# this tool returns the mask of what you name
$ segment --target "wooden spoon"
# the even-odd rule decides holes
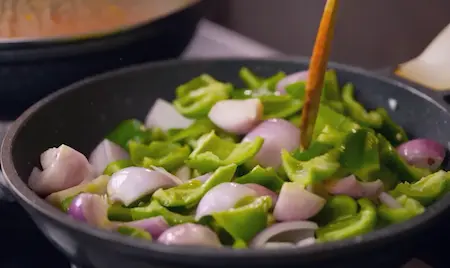
[[[338,0],[327,0],[323,15],[322,16],[311,59],[306,87],[305,101],[302,113],[300,129],[301,129],[300,145],[302,150],[306,150],[310,144],[319,108],[323,84],[324,77],[330,52],[331,44],[333,37],[336,13],[337,13]]]

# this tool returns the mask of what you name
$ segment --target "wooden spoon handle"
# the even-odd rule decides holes
[[[311,141],[312,136],[318,112],[322,90],[324,77],[330,52],[331,44],[333,37],[335,21],[337,10],[338,0],[327,0],[320,24],[313,51],[309,67],[309,72],[306,87],[305,101],[302,113],[300,129],[301,129],[300,145],[303,150],[307,149]]]

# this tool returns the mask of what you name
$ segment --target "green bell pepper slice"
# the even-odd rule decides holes
[[[378,207],[378,215],[380,219],[389,224],[400,223],[408,220],[423,213],[425,210],[421,203],[414,199],[410,198],[405,195],[401,195],[401,196],[395,199],[403,206],[400,208],[391,208],[383,204]]]
[[[191,168],[196,169],[202,173],[212,172],[219,167],[231,164],[240,165],[253,158],[260,149],[264,141],[261,137],[256,137],[253,141],[243,142],[237,144],[228,140],[222,139],[215,134],[215,131],[211,131],[210,133],[203,136],[198,140],[197,146],[190,155],[188,160],[186,160],[186,164]]]
[[[398,195],[398,193],[405,195],[418,201],[423,205],[428,205],[436,200],[446,193],[450,184],[450,173],[441,170],[422,178],[418,182],[411,183],[405,182],[398,184],[391,194]]]
[[[156,200],[165,207],[185,207],[190,208],[197,205],[201,199],[209,190],[218,185],[225,182],[231,182],[232,179],[236,171],[237,166],[235,164],[231,164],[226,166],[220,167],[216,170],[206,182],[202,184],[202,182],[198,180],[194,179],[186,183],[167,189],[160,189],[155,192],[152,197],[155,201]]]
[[[191,92],[196,90],[200,88],[206,87],[213,84],[220,83],[220,82],[215,79],[211,76],[207,74],[203,74],[199,76],[192,79],[186,83],[181,85],[176,88],[176,96],[177,98],[181,98],[189,95]]]
[[[316,230],[316,235],[319,241],[323,242],[340,240],[361,235],[369,232],[373,230],[377,223],[377,213],[376,209],[374,205],[370,200],[364,198],[357,201],[360,207],[359,214],[351,216],[338,219]]]
[[[108,216],[109,220],[126,222],[131,221],[140,220],[144,219],[158,216],[162,216],[166,220],[168,224],[172,226],[185,223],[195,223],[195,218],[191,215],[182,215],[171,211],[164,207],[157,201],[153,199],[148,205],[144,206],[137,207],[131,208],[126,208],[122,206],[116,205],[111,205],[108,210]]]
[[[339,161],[342,167],[354,174],[359,178],[368,181],[373,173],[379,171],[380,167],[378,138],[376,136],[373,131],[365,128],[361,128],[349,133],[345,139],[341,146],[341,152]]]
[[[197,139],[203,135],[207,133],[208,133],[216,128],[212,122],[208,119],[200,119],[198,120],[197,120],[192,124],[188,127],[170,136],[169,135],[168,141],[171,142],[182,142],[191,139]]]
[[[140,228],[122,225],[117,228],[117,232],[118,232],[124,235],[132,237],[137,238],[148,240],[152,240],[152,237],[150,233],[145,230]]]
[[[356,201],[352,198],[348,196],[344,195],[331,196],[333,197],[328,198],[327,202],[324,207],[319,213],[316,217],[320,225],[325,225],[331,222],[337,221],[348,217],[352,217],[357,215],[358,211],[358,205]]]
[[[224,229],[228,233],[230,234],[235,241],[241,241],[248,242],[258,233],[267,227],[269,211],[272,205],[272,201],[271,198],[267,196],[256,198],[245,198],[237,203],[234,208],[224,211],[214,213],[211,215],[217,225]]]
[[[132,161],[136,166],[140,166],[148,168],[152,166],[162,167],[168,171],[171,172],[177,169],[183,165],[185,160],[187,159],[191,151],[188,145],[184,146],[178,144],[167,142],[155,141],[147,145],[131,141],[130,141],[129,145],[130,149],[130,156]]]
[[[295,114],[301,110],[304,104],[302,100],[293,98],[288,95],[267,95],[263,96],[258,97],[262,103],[264,108],[263,119],[280,118],[286,118]]]
[[[346,134],[339,131],[328,125],[327,124],[318,136],[311,144],[307,150],[303,150],[297,149],[292,153],[293,157],[300,161],[308,161],[314,158],[322,155],[326,153],[335,147],[341,145],[345,138],[346,138]]]
[[[143,123],[138,120],[134,119],[130,119],[121,122],[110,134],[106,136],[106,140],[107,139],[116,144],[117,144],[126,150],[128,150],[128,145],[129,141],[133,141],[146,144],[152,140],[152,135],[151,130],[146,128]]]
[[[280,71],[275,74],[275,75],[265,78],[262,82],[261,87],[266,88],[272,92],[276,90],[276,86],[280,80],[281,80],[286,77],[286,74],[284,72]]]
[[[289,117],[287,120],[292,123],[292,124],[296,126],[300,126],[301,122],[301,115],[296,115]]]
[[[239,72],[239,75],[241,79],[248,88],[252,90],[263,88],[268,89],[268,90],[273,92],[275,89],[278,82],[282,79],[286,77],[286,75],[284,72],[280,71],[274,75],[271,76],[266,78],[259,77],[246,67],[242,67]]]
[[[298,182],[304,185],[308,185],[316,183],[329,178],[339,171],[340,167],[339,160],[339,150],[333,149],[325,154],[311,159],[307,161],[299,161],[292,156],[288,151],[284,150],[282,152],[282,165],[289,179],[294,182]]]
[[[352,83],[347,83],[342,90],[342,98],[345,108],[346,112],[358,123],[364,126],[372,128],[380,128],[383,122],[383,118],[375,111],[367,112],[363,105],[362,105],[354,99],[354,87]]]
[[[251,89],[255,89],[260,88],[263,82],[263,79],[254,74],[251,70],[246,67],[242,67],[239,72],[239,76],[246,86]]]
[[[324,78],[324,90],[323,88],[325,99],[332,101],[336,101],[340,102],[341,98],[341,97],[338,80],[337,77],[335,70],[331,69],[330,69],[326,71]]]
[[[278,175],[276,171],[272,167],[264,168],[258,165],[257,165],[248,173],[242,176],[235,179],[234,182],[242,184],[252,183],[261,185],[275,192],[279,192],[284,182]]]
[[[296,99],[304,100],[304,98],[306,90],[306,84],[303,80],[302,82],[296,82],[286,86],[285,89],[286,93],[290,95],[292,97]]]
[[[321,133],[324,128],[328,125],[336,130],[344,133],[348,133],[352,130],[362,128],[358,124],[351,119],[337,112],[333,109],[329,107],[326,103],[321,103],[319,109],[313,136],[315,139]]]
[[[184,95],[180,94],[180,96],[172,102],[177,111],[184,116],[190,118],[201,118],[206,117],[211,108],[219,101],[228,99],[229,95],[233,88],[232,84],[228,84],[217,82],[195,89],[189,91],[185,90],[183,92],[188,94]]]
[[[109,163],[103,172],[104,175],[106,175],[110,176],[116,172],[120,170],[134,165],[133,161],[129,159],[121,159],[123,160],[119,160]]]
[[[404,129],[393,121],[386,110],[383,108],[379,108],[375,110],[382,118],[383,119],[383,123],[381,127],[375,130],[381,134],[388,139],[393,146],[397,146],[403,143],[408,141],[408,138],[406,133]]]
[[[346,138],[348,133],[345,133],[336,129],[329,125],[325,125],[325,126],[317,137],[316,141],[321,143],[323,144],[327,144],[331,145],[336,146],[340,145]]]
[[[382,164],[386,166],[388,169],[397,174],[399,179],[403,181],[407,181],[412,182],[417,181],[431,173],[428,169],[424,169],[415,167],[410,165],[398,154],[396,150],[389,142],[385,137],[380,134],[377,135],[379,142],[380,160]]]

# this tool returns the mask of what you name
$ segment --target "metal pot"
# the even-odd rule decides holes
[[[2,84],[0,88],[0,120],[13,120],[29,106],[48,94],[83,78],[89,76],[128,65],[150,61],[172,58],[179,56],[192,38],[198,22],[206,11],[206,2],[197,0],[175,1],[171,5],[169,0],[167,6],[171,11],[155,19],[145,20],[120,29],[116,28],[94,33],[90,32],[73,36],[46,36],[38,38],[0,38],[0,80]]]

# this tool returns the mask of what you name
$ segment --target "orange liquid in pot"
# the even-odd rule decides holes
[[[0,0],[0,38],[28,38],[70,36],[83,35],[93,33],[114,31],[122,28],[162,17],[185,7],[198,0]]]

